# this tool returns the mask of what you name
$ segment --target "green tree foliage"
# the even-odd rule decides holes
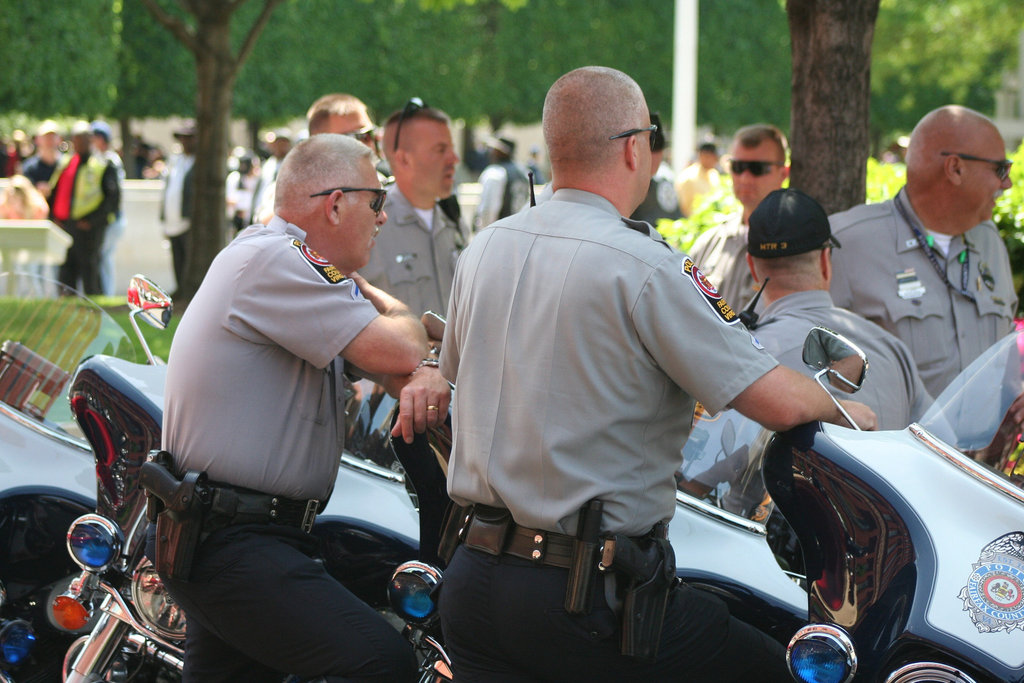
[[[108,112],[112,109],[116,88],[118,32],[114,30],[116,21],[113,2],[20,2],[16,0],[1,0],[0,5],[0,59],[5,73],[0,80],[0,110],[25,112],[42,118],[63,115],[87,117]]]
[[[120,13],[121,33],[119,60],[120,65],[116,106],[112,113],[121,118],[134,118],[178,116],[195,116],[196,78],[194,58],[181,42],[154,20],[152,15],[141,2],[129,0],[122,5]],[[177,6],[167,5],[167,12],[181,20],[186,16]]]
[[[784,4],[779,0],[706,0],[699,4],[698,45],[697,124],[711,127],[716,133],[728,135],[742,126],[758,122],[773,123],[788,133],[791,107],[790,93],[791,69],[789,29]],[[659,24],[668,33],[667,24]]]
[[[999,87],[1003,72],[1014,68],[1017,62],[1018,35],[1024,26],[1019,0],[950,0],[939,3],[928,0],[882,0],[876,27],[872,56],[872,97],[871,120],[877,148],[888,143],[894,134],[909,131],[924,114],[940,106],[951,103],[961,104],[990,115],[994,109],[994,93]]]

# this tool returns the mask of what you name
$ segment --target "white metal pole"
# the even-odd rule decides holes
[[[671,147],[672,151],[672,168],[677,175],[687,166],[695,150],[696,122],[697,44],[698,26],[698,0],[675,0],[672,121]]]

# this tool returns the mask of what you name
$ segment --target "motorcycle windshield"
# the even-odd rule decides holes
[[[97,305],[79,293],[52,280],[24,273],[1,273],[0,278],[0,402],[28,417],[49,426],[78,434],[66,399],[69,380],[80,361],[91,355],[104,354],[136,362],[136,348],[122,328]]]
[[[678,490],[724,510],[751,520],[764,523],[771,509],[772,504],[764,486],[761,467],[766,444],[771,433],[756,422],[733,410],[726,410],[713,415],[708,414],[698,405],[690,435],[682,450],[683,463],[676,475]]]
[[[919,422],[930,433],[962,451],[983,460],[1002,461],[998,467],[1007,474],[1021,474],[1024,469],[1016,464],[1021,449],[1019,445],[1020,427],[1003,422],[1008,410],[1024,389],[1024,332],[1018,330],[998,341],[972,363],[942,392]]]

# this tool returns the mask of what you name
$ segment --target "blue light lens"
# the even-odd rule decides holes
[[[800,681],[808,683],[842,683],[850,673],[848,662],[845,654],[827,642],[817,639],[804,639],[794,644],[790,652],[790,667],[794,676]]]
[[[108,565],[113,558],[116,551],[117,541],[110,532],[95,524],[82,523],[75,526],[69,533],[69,545],[74,555],[81,563],[90,568],[99,569]]]
[[[23,620],[12,620],[3,625],[0,629],[0,657],[2,661],[11,666],[19,664],[29,656],[36,642],[36,637],[30,624]]]
[[[391,583],[392,603],[396,610],[403,616],[415,620],[420,620],[430,616],[437,608],[430,594],[431,589],[420,577],[409,574],[402,574],[394,577]]]

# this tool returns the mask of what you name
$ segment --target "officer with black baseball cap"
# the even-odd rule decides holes
[[[932,400],[924,386],[908,349],[901,341],[877,325],[850,311],[834,306],[829,291],[832,274],[831,251],[841,246],[831,233],[827,214],[817,201],[800,190],[788,188],[771,192],[750,216],[747,262],[755,281],[763,284],[763,307],[755,333],[756,337],[780,363],[809,375],[814,373],[802,363],[803,342],[811,327],[822,326],[841,334],[860,346],[868,358],[869,370],[857,399],[871,407],[878,417],[879,429],[902,429],[922,415]]]

